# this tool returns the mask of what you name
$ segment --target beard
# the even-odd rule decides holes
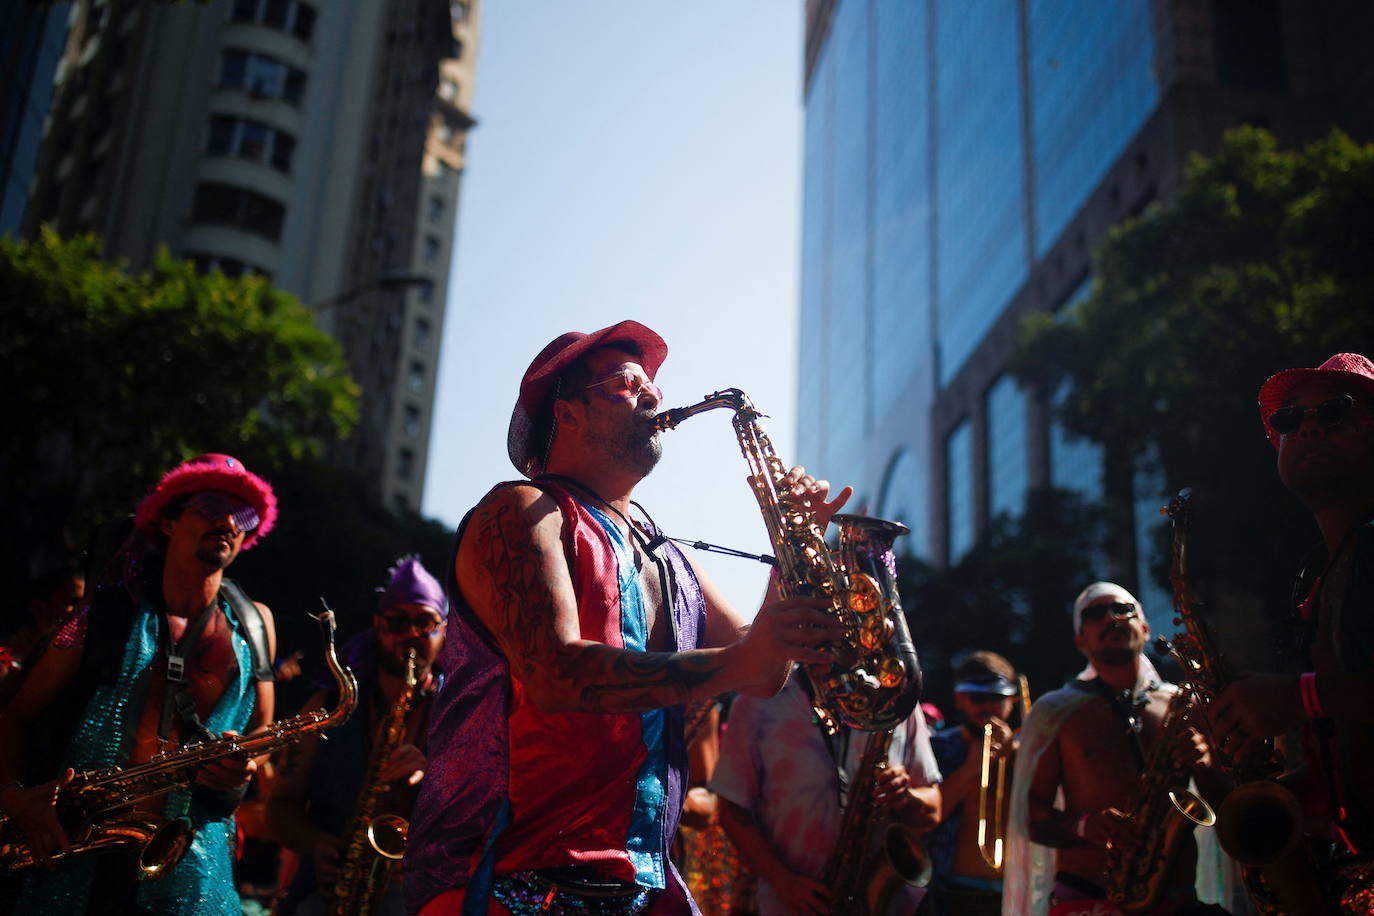
[[[231,564],[236,555],[232,548],[226,551],[220,549],[215,543],[203,541],[197,548],[195,554],[196,558],[203,566],[207,572],[211,573],[224,570]]]
[[[589,431],[587,438],[587,444],[609,462],[618,467],[638,472],[642,476],[646,476],[658,464],[662,454],[662,446],[659,434],[644,418],[652,414],[636,414],[634,422],[618,426]]]

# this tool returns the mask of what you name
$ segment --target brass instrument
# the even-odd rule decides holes
[[[1149,913],[1155,910],[1167,889],[1165,882],[1182,847],[1181,840],[1198,826],[1209,827],[1216,823],[1216,814],[1207,802],[1187,788],[1191,772],[1175,762],[1174,749],[1180,735],[1191,727],[1189,719],[1191,690],[1186,684],[1170,701],[1159,735],[1141,779],[1124,811],[1137,829],[1131,840],[1109,846],[1105,855],[1104,881],[1111,902],[1124,913]]]
[[[870,733],[854,782],[850,785],[839,837],[822,873],[822,881],[831,891],[833,912],[838,916],[880,916],[886,912],[893,895],[903,886],[926,886],[931,878],[932,863],[917,832],[904,825],[889,823],[884,826],[880,846],[870,855],[868,840],[874,830],[884,824],[885,812],[874,803],[873,793],[877,775],[885,769],[894,729]]]
[[[1276,780],[1284,765],[1268,742],[1243,759],[1233,760],[1221,753],[1222,765],[1237,784],[1217,811],[1218,840],[1224,851],[1242,865],[1247,892],[1261,916],[1322,912],[1321,893],[1311,852],[1305,845],[1301,807],[1292,792]],[[1187,631],[1174,637],[1171,652],[1183,668],[1185,680],[1195,695],[1209,741],[1216,735],[1205,713],[1235,677],[1218,648],[1210,628],[1200,619],[1190,593],[1187,576],[1187,534],[1190,517],[1191,489],[1185,488],[1160,512],[1171,518],[1173,533],[1170,577],[1177,623]]]
[[[141,763],[82,772],[60,789],[56,801],[57,813],[71,846],[50,856],[53,861],[114,847],[135,847],[138,851],[141,878],[160,878],[176,864],[192,842],[194,830],[188,818],[167,819],[155,813],[135,809],[145,801],[191,785],[202,767],[217,760],[255,758],[346,721],[356,704],[356,684],[350,671],[339,662],[334,647],[335,619],[328,606],[317,616],[325,641],[325,660],[340,689],[340,700],[332,711],[319,709],[267,725],[263,730],[248,736],[229,736],[203,743],[186,745],[155,755]],[[26,836],[0,812],[0,868],[15,871],[35,864]]]
[[[418,694],[415,649],[410,649],[408,655],[403,690],[379,727],[354,811],[343,834],[346,844],[338,877],[327,895],[329,902],[327,912],[336,916],[366,916],[376,910],[404,852],[408,831],[408,821],[398,815],[378,812],[378,807],[389,791],[389,786],[377,777],[391,754],[403,741],[406,735],[406,718],[415,705]]]
[[[842,722],[864,731],[888,731],[907,718],[919,700],[922,683],[920,668],[897,593],[891,544],[908,529],[898,523],[854,515],[836,516],[840,547],[832,554],[821,531],[808,514],[791,505],[782,491],[786,470],[759,420],[762,416],[744,392],[732,388],[713,393],[695,405],[663,411],[655,420],[658,430],[670,430],[692,416],[712,409],[729,408],[734,412],[733,425],[742,452],[750,468],[754,494],[760,506],[774,551],[779,589],[783,596],[824,596],[830,600],[830,610],[848,629],[844,641],[832,648],[835,658],[828,671],[813,673],[817,716],[832,735]]]
[[[999,872],[1003,869],[1006,842],[1005,803],[1007,761],[1005,756],[992,761],[992,751],[994,730],[991,722],[984,726],[981,756],[977,835],[980,854],[989,867]],[[1017,680],[1022,722],[1029,713],[1031,702],[1027,677],[1017,674]]]

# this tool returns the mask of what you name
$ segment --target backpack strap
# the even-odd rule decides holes
[[[220,594],[227,602],[243,628],[245,637],[249,644],[253,665],[253,675],[256,680],[271,682],[275,680],[273,661],[269,648],[265,623],[259,610],[237,583],[231,579],[223,578],[221,584]]]

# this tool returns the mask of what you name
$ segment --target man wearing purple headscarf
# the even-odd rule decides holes
[[[351,640],[342,653],[359,682],[359,707],[347,723],[329,732],[327,742],[313,736],[289,749],[267,808],[268,825],[276,840],[301,855],[301,865],[279,906],[281,916],[325,913],[329,898],[319,890],[335,884],[349,838],[342,836],[358,802],[368,765],[375,753],[385,753],[377,781],[390,784],[377,814],[394,814],[409,821],[419,783],[426,769],[425,734],[431,699],[443,678],[433,665],[445,640],[447,605],[442,587],[414,555],[400,559],[391,569],[370,628]],[[378,752],[379,730],[404,695],[409,653],[414,652],[417,691],[406,716],[404,737],[392,751]],[[384,892],[376,914],[403,914],[399,880],[392,882]],[[308,701],[306,708],[331,708],[337,699],[323,689]]]

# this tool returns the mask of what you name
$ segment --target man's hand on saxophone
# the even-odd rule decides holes
[[[386,763],[379,772],[379,779],[384,782],[390,782],[404,778],[406,785],[417,785],[423,778],[427,763],[426,755],[415,745],[407,743],[397,746],[390,755]]]
[[[55,853],[70,850],[70,844],[57,816],[56,804],[59,793],[74,777],[74,770],[68,768],[61,777],[42,784],[29,787],[13,784],[0,790],[0,810],[16,824],[29,844],[36,862],[39,866],[51,869],[53,865],[50,858]]]

